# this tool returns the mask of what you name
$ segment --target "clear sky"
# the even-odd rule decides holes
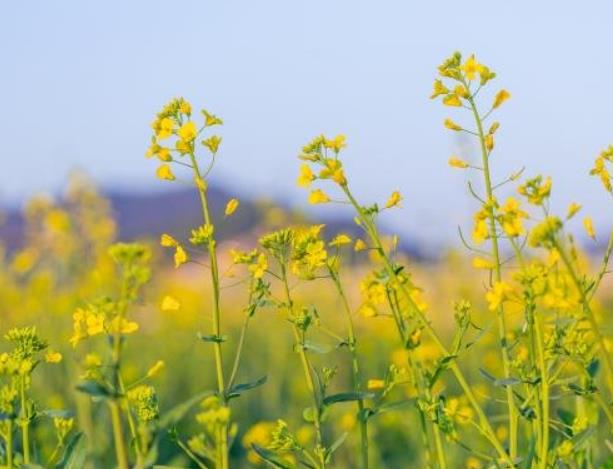
[[[0,8],[0,122],[1,154],[0,199],[13,202],[39,190],[58,190],[73,167],[85,170],[105,187],[116,186],[143,189],[165,187],[153,175],[155,165],[143,157],[150,133],[149,124],[158,108],[172,96],[183,95],[197,107],[203,106],[225,118],[223,152],[216,177],[242,193],[280,197],[302,204],[307,194],[294,186],[300,146],[318,133],[346,133],[349,145],[345,157],[348,174],[361,198],[384,200],[392,189],[400,189],[406,197],[404,210],[388,216],[389,222],[432,239],[454,238],[456,225],[474,208],[465,188],[466,176],[445,164],[451,152],[468,158],[471,149],[441,127],[442,118],[457,115],[428,99],[437,65],[454,50],[473,52],[500,75],[494,84],[509,89],[513,96],[497,115],[502,124],[494,156],[497,179],[525,164],[528,176],[541,171],[553,176],[555,205],[564,208],[575,196],[602,228],[613,221],[611,200],[587,173],[599,149],[613,142],[611,23],[613,3],[565,1],[471,1],[459,2],[326,0],[189,1],[53,1],[5,1]]]

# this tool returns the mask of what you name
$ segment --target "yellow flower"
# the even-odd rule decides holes
[[[300,168],[300,172],[296,182],[299,187],[309,187],[312,181],[316,179],[309,165],[307,164],[302,164]]]
[[[454,94],[447,94],[443,99],[443,104],[448,106],[455,107],[461,107],[462,103],[458,96]]]
[[[156,376],[163,369],[165,365],[164,361],[160,360],[159,360],[147,371],[146,376],[147,378],[151,378]]]
[[[369,379],[367,382],[367,389],[372,391],[375,390],[379,390],[384,389],[385,385],[385,381],[381,379]]]
[[[172,119],[168,118],[164,118],[160,120],[153,123],[153,127],[157,138],[161,140],[169,137],[172,135],[174,128],[174,123]]]
[[[489,305],[489,309],[493,311],[497,309],[502,305],[502,303],[510,298],[513,291],[512,287],[503,281],[499,281],[494,283],[493,287],[486,294],[486,299]]]
[[[330,140],[326,139],[324,144],[326,148],[333,150],[335,153],[339,153],[342,148],[346,147],[346,142],[345,144],[346,139],[345,135],[339,134],[334,139]]]
[[[181,305],[179,301],[175,298],[169,295],[166,295],[163,299],[160,307],[162,311],[175,311],[179,310]]]
[[[468,91],[464,85],[458,85],[454,88],[454,92],[458,97],[467,99],[470,95],[469,91]]]
[[[308,201],[311,204],[320,204],[329,202],[330,200],[329,196],[321,190],[319,189],[315,189],[317,190],[314,190],[309,194]]]
[[[501,213],[498,217],[499,222],[500,222],[504,232],[511,237],[515,237],[521,235],[526,231],[523,226],[522,219],[528,218],[528,214],[520,209],[519,201],[513,197],[509,197],[505,203],[501,208]]]
[[[465,169],[469,167],[469,164],[463,160],[460,159],[456,157],[453,156],[449,158],[448,163],[450,166],[456,168],[461,169]]]
[[[259,253],[255,263],[250,264],[248,268],[249,271],[255,279],[262,278],[264,274],[268,268],[268,264],[266,256],[262,253]]]
[[[433,99],[441,95],[444,95],[449,93],[449,91],[442,82],[441,80],[437,79],[434,82],[433,88],[433,92],[430,98]]]
[[[569,206],[567,210],[567,214],[565,218],[570,219],[580,210],[582,206],[576,202],[572,202]]]
[[[104,332],[104,315],[87,311],[85,318],[86,331],[88,336],[94,336]]]
[[[485,146],[488,151],[492,151],[494,147],[494,138],[493,134],[487,134],[485,137]]]
[[[165,233],[161,235],[160,242],[161,246],[166,247],[174,247],[178,245],[178,243],[172,236]]]
[[[180,127],[177,133],[180,138],[185,142],[191,142],[197,137],[198,133],[197,127],[193,121],[188,121]]]
[[[484,241],[489,238],[489,232],[488,225],[487,221],[490,213],[488,207],[484,207],[478,211],[474,215],[474,226],[472,234],[472,237],[476,244],[480,244]]]
[[[172,160],[172,155],[171,157],[170,149],[164,147],[160,147],[158,152],[157,153],[157,157],[160,161],[167,162],[171,162]]]
[[[560,444],[557,449],[557,453],[560,458],[565,459],[569,458],[572,454],[574,449],[574,446],[571,440],[566,440]]]
[[[493,262],[489,260],[480,257],[477,257],[473,258],[472,263],[473,267],[477,269],[484,269],[489,270],[494,269],[495,266]]]
[[[188,142],[183,140],[176,140],[175,144],[175,148],[179,153],[183,155],[189,153],[191,150],[192,145]]]
[[[473,53],[464,63],[461,67],[465,75],[468,80],[474,80],[477,73],[481,73],[485,68],[480,64],[477,61]]]
[[[399,206],[403,198],[399,191],[393,191],[389,198],[388,199],[385,205],[385,208],[390,208],[394,207]]]
[[[199,191],[206,191],[207,189],[207,184],[205,180],[201,177],[195,176],[194,178],[194,182]]]
[[[332,240],[331,240],[329,244],[330,246],[334,246],[341,247],[339,246],[350,244],[352,240],[351,239],[348,235],[341,233],[340,233]]]
[[[335,170],[332,176],[332,180],[338,184],[342,186],[347,184],[347,181],[342,168]]]
[[[48,363],[58,363],[62,361],[62,354],[58,352],[50,350],[45,355],[45,361]]]
[[[497,108],[501,105],[512,96],[510,94],[507,90],[501,89],[496,95],[494,99],[493,105],[493,109]]]
[[[164,180],[172,181],[176,179],[169,165],[167,164],[161,164],[156,171],[156,175],[159,179]]]
[[[201,110],[205,118],[205,126],[207,127],[217,125],[221,125],[224,123],[221,119],[214,115],[209,113],[205,110]]]
[[[596,235],[592,219],[589,217],[585,217],[583,220],[583,225],[585,229],[585,230],[589,237],[595,240],[596,239]]]
[[[551,177],[547,177],[544,182],[542,176],[539,175],[527,181],[522,185],[518,187],[518,193],[526,197],[531,204],[538,205],[542,205],[543,201],[549,197],[551,193],[552,183]]]
[[[188,256],[186,252],[182,246],[178,245],[177,244],[176,249],[174,256],[175,268],[177,268],[188,261]]]
[[[184,114],[186,115],[190,115],[192,110],[190,103],[184,100],[183,99],[180,103],[179,107],[179,111]]]
[[[368,247],[365,242],[361,239],[357,239],[354,245],[354,251],[356,251],[356,252],[368,249]]]
[[[225,211],[225,215],[228,216],[232,215],[235,212],[239,205],[239,200],[235,198],[231,198],[226,205]]]
[[[613,186],[611,182],[611,176],[606,166],[604,156],[600,155],[595,161],[594,167],[590,171],[590,175],[598,175],[604,187],[608,192],[613,192]]]
[[[85,358],[84,363],[87,368],[93,368],[102,366],[102,360],[98,354],[94,353],[88,353]]]
[[[462,127],[457,124],[451,119],[450,118],[446,118],[444,121],[444,126],[448,129],[455,131],[461,131],[462,129]]]
[[[135,332],[140,328],[136,322],[127,320],[126,318],[121,318],[117,315],[111,322],[109,326],[109,333],[131,334]]]
[[[220,144],[222,140],[221,137],[217,136],[218,135],[214,135],[203,141],[201,143],[210,150],[211,153],[216,154],[218,150]]]

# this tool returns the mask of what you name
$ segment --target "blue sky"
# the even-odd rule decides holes
[[[406,197],[404,210],[386,216],[389,223],[431,239],[454,239],[456,226],[474,208],[465,188],[467,176],[446,166],[451,152],[470,159],[470,147],[442,128],[443,118],[457,115],[428,99],[437,65],[455,49],[474,53],[500,75],[493,85],[508,88],[513,96],[496,117],[502,122],[493,163],[497,180],[525,164],[527,175],[543,172],[553,176],[555,206],[562,209],[576,197],[602,228],[612,221],[611,201],[587,173],[599,149],[613,142],[611,78],[613,74],[610,34],[611,2],[502,2],[488,1],[444,2],[311,0],[307,1],[94,1],[54,1],[4,2],[0,16],[2,171],[0,175],[0,200],[13,203],[36,191],[58,191],[72,168],[85,170],[103,185],[142,190],[168,187],[153,178],[154,164],[143,157],[154,113],[169,98],[179,95],[224,117],[224,143],[216,178],[241,193],[286,198],[303,205],[306,194],[293,184],[298,167],[296,155],[301,145],[318,133],[347,134],[346,168],[357,194],[365,200],[384,200],[393,189],[400,189]]]

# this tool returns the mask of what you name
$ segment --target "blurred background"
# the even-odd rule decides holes
[[[608,47],[613,4],[609,2],[516,2],[492,6],[491,2],[320,1],[300,2],[179,1],[172,3],[152,0],[124,2],[4,2],[0,20],[2,169],[0,173],[0,204],[5,208],[4,238],[19,232],[16,210],[35,192],[61,193],[71,170],[84,171],[111,197],[124,235],[134,235],[127,223],[143,227],[155,209],[174,213],[186,207],[178,185],[155,180],[155,164],[144,159],[153,116],[168,99],[179,95],[225,118],[222,151],[213,181],[219,190],[245,200],[269,199],[287,206],[306,210],[306,193],[295,186],[298,149],[317,133],[347,134],[346,166],[351,182],[362,200],[383,201],[397,188],[405,195],[404,210],[387,215],[384,221],[422,251],[437,252],[440,246],[457,243],[456,227],[475,207],[466,190],[466,174],[447,167],[450,154],[473,159],[471,144],[441,127],[443,118],[457,115],[428,100],[437,65],[454,50],[473,52],[499,74],[494,86],[508,88],[513,96],[496,117],[502,122],[494,157],[497,179],[526,165],[526,176],[542,172],[554,177],[554,205],[562,211],[571,200],[570,192],[577,194],[598,227],[609,225],[613,217],[606,196],[588,173],[597,151],[612,142],[610,113],[613,97],[609,89],[613,66]],[[338,217],[338,208],[324,207],[324,216]]]

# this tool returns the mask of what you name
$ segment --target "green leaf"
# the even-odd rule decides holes
[[[77,384],[76,387],[77,390],[93,397],[104,398],[116,397],[115,393],[105,385],[96,381],[91,380],[87,380]]]
[[[161,465],[155,465],[154,464],[153,469],[188,469],[184,467],[175,466]]]
[[[598,359],[593,359],[589,364],[586,369],[587,372],[591,378],[595,377],[600,367],[600,363]]]
[[[315,411],[313,407],[309,406],[304,409],[302,413],[302,416],[305,421],[309,423],[313,423],[315,420]]]
[[[206,391],[196,395],[177,405],[164,414],[160,419],[158,423],[160,428],[167,428],[177,423],[195,406],[201,402],[204,398],[214,394],[212,391]]]
[[[295,466],[288,463],[282,460],[273,452],[267,449],[254,444],[253,443],[252,449],[265,461],[270,465],[277,468],[282,469],[295,469]]]
[[[325,458],[326,462],[329,462],[333,454],[345,441],[349,433],[345,432],[326,450],[326,454]]]
[[[253,389],[262,385],[267,382],[267,377],[266,375],[252,382],[238,384],[233,386],[228,390],[227,395],[228,398],[232,398],[240,396],[245,391]]]
[[[341,402],[355,401],[374,398],[376,394],[369,392],[345,392],[331,395],[324,398],[323,403],[326,406]]]
[[[160,465],[152,465],[153,469],[186,469],[188,468],[176,466]]]
[[[578,448],[587,442],[588,442],[591,437],[596,430],[596,427],[590,426],[585,430],[574,436],[571,440],[573,444],[574,448]]]
[[[324,345],[318,344],[308,341],[306,341],[303,346],[304,350],[310,351],[315,353],[324,354],[328,353],[331,351],[331,347],[326,346]]]
[[[204,335],[200,333],[197,334],[198,339],[205,342],[214,343],[220,343],[224,342],[228,339],[227,335],[223,335],[219,336],[215,335]]]
[[[39,412],[40,415],[51,418],[62,418],[64,419],[73,418],[75,415],[74,411],[70,410],[58,409],[47,409]]]
[[[407,399],[403,400],[395,401],[383,404],[378,407],[371,409],[371,411],[367,418],[375,415],[392,411],[404,406],[415,403],[415,399]]]
[[[86,446],[85,437],[82,432],[78,432],[71,438],[66,446],[61,459],[55,467],[55,469],[80,469],[84,467],[87,454],[87,450]]]
[[[488,372],[482,368],[479,368],[478,370],[480,374],[488,380],[492,382],[492,383],[496,381],[496,378]]]
[[[493,382],[494,386],[505,387],[516,385],[521,383],[521,379],[514,377],[508,377],[510,378],[501,379],[497,379]]]

